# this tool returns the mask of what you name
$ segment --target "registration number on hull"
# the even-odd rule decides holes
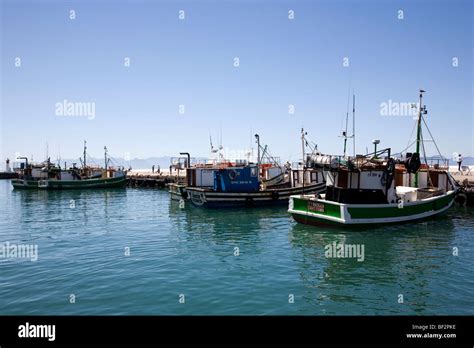
[[[312,201],[308,201],[308,210],[324,213],[325,211],[325,205],[321,203]]]

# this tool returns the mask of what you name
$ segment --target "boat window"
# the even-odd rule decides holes
[[[257,169],[256,167],[252,167],[251,170],[251,175],[252,177],[256,177],[257,175]]]
[[[293,183],[295,187],[298,182],[299,184],[299,172],[297,170],[293,170]]]

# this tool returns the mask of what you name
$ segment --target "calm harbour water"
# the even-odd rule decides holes
[[[474,314],[474,208],[454,207],[444,216],[425,222],[355,231],[299,225],[290,218],[285,208],[207,210],[188,206],[181,210],[177,202],[171,202],[166,190],[138,189],[35,192],[13,191],[10,181],[2,180],[0,184],[0,243],[38,244],[38,260],[14,259],[0,259],[0,315],[67,315],[112,314],[147,315],[174,314],[229,315],[252,314],[289,315],[321,315]],[[334,242],[365,245],[365,260],[326,258],[324,247]],[[398,294],[404,294],[404,304],[398,304]],[[76,296],[76,303],[70,304],[70,293]],[[459,248],[459,256],[453,256],[453,247]],[[179,303],[179,294],[184,294],[185,303]],[[289,294],[294,294],[294,303],[289,303]],[[125,256],[125,248],[130,248],[130,256]],[[240,256],[234,256],[236,246]]]

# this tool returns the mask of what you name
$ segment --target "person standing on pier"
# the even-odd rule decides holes
[[[154,173],[155,165],[152,165],[152,173]]]
[[[461,154],[458,154],[457,160],[458,166],[458,171],[461,172],[461,166],[463,159]]]

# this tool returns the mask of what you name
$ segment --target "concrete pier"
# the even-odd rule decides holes
[[[149,187],[161,188],[165,187],[169,183],[185,183],[185,171],[174,171],[170,173],[169,170],[160,171],[160,173],[154,172],[154,173],[150,170],[133,170],[128,173],[128,187],[144,188]]]
[[[11,179],[18,178],[18,174],[15,172],[0,172],[0,179]]]
[[[461,173],[457,171],[452,171],[451,174],[456,181],[461,187],[460,192],[456,199],[456,202],[461,205],[470,205],[470,206],[474,205],[474,170],[470,172],[465,172]]]

